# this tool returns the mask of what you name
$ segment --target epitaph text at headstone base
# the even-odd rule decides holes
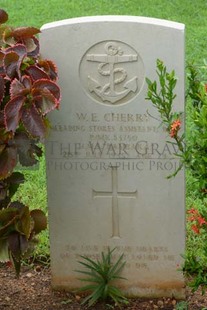
[[[147,91],[145,77],[156,79],[156,62],[158,58],[164,61],[169,70],[174,69],[178,78],[177,95],[174,105],[175,110],[183,111],[184,93],[184,25],[176,23],[146,18],[113,16],[79,18],[45,25],[42,29],[41,39],[42,53],[55,61],[59,69],[60,84],[62,91],[62,102],[60,111],[53,113],[51,117],[52,129],[46,143],[46,154],[52,273],[52,287],[73,290],[82,284],[77,280],[78,276],[74,271],[80,267],[77,262],[82,254],[92,258],[100,258],[101,251],[116,247],[115,258],[124,253],[126,264],[123,275],[128,281],[120,281],[120,285],[128,296],[183,296],[183,277],[177,270],[181,262],[181,255],[184,251],[185,236],[184,231],[184,176],[182,170],[175,179],[167,180],[167,176],[175,172],[179,166],[176,145],[166,142],[166,132],[164,127],[159,124],[157,112],[146,99]]]

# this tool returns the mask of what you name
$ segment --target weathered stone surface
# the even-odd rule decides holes
[[[184,175],[182,170],[175,179],[165,179],[168,175],[174,172],[179,163],[175,155],[176,150],[173,145],[166,143],[166,133],[157,120],[158,115],[150,102],[146,101],[147,89],[144,77],[155,78],[156,62],[158,58],[164,61],[169,71],[174,68],[178,77],[177,96],[173,107],[180,111],[184,109],[184,25],[168,21],[139,17],[116,16],[78,18],[52,23],[43,26],[40,40],[43,56],[54,60],[59,68],[60,85],[62,90],[62,102],[60,111],[53,113],[51,117],[52,129],[46,143],[47,177],[53,287],[71,290],[80,286],[78,275],[74,270],[82,268],[78,265],[79,255],[87,255],[91,258],[99,258],[102,251],[109,246],[116,249],[115,254],[116,258],[123,252],[127,263],[122,275],[128,279],[119,283],[128,296],[170,296],[183,297],[183,277],[177,269],[181,262],[180,254],[184,253],[185,236]]]

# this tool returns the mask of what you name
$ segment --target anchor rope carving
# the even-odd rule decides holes
[[[127,76],[126,70],[125,70],[122,68],[115,68],[112,72],[109,70],[105,71],[104,72],[103,67],[110,64],[104,63],[102,63],[98,65],[98,70],[99,74],[103,75],[104,76],[110,76],[112,73],[115,76],[116,73],[121,72],[122,74],[120,78],[118,78],[114,79],[113,84],[116,85],[121,83],[126,80]],[[108,83],[104,85],[102,90],[104,94],[107,90],[110,89],[110,83]]]
[[[135,76],[129,80],[124,83],[122,91],[117,91],[114,86],[120,84],[126,80],[128,75],[126,70],[121,67],[114,67],[118,63],[125,63],[130,62],[137,61],[137,55],[124,55],[123,51],[113,42],[108,42],[105,47],[106,54],[87,54],[87,60],[94,62],[100,62],[97,69],[98,73],[102,76],[109,76],[109,82],[104,85],[102,85],[96,80],[90,76],[88,76],[88,87],[90,92],[93,92],[100,98],[104,101],[108,101],[113,104],[125,97],[131,92],[136,92],[138,86],[137,83],[137,76]],[[120,77],[116,77],[117,73],[122,75]]]
[[[114,84],[119,84],[125,80],[126,80],[127,76],[127,73],[125,69],[121,68],[115,68],[113,71],[114,74],[120,72],[122,73],[122,76],[121,77],[114,80]],[[106,71],[102,70],[105,65],[109,65],[106,63],[102,63],[98,65],[98,71],[101,75],[106,76],[110,76],[110,70]]]

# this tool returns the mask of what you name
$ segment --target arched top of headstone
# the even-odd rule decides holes
[[[168,28],[172,28],[177,29],[184,30],[185,26],[183,23],[180,23],[168,20],[155,18],[139,16],[117,15],[102,15],[100,16],[90,16],[71,18],[53,22],[43,25],[41,29],[44,30],[49,28],[58,27],[75,24],[90,23],[111,22],[115,23],[118,22],[135,23],[151,25],[156,26],[160,26]]]

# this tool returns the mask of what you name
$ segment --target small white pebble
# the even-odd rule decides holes
[[[5,299],[8,303],[11,299],[11,298],[7,296],[6,298],[5,296]]]
[[[163,301],[161,300],[160,299],[157,303],[158,306],[161,307],[164,305]]]

